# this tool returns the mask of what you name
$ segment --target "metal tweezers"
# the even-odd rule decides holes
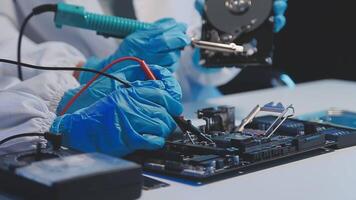
[[[237,131],[242,132],[243,132],[244,129],[246,125],[253,121],[253,120],[257,115],[259,113],[262,111],[275,113],[279,113],[278,117],[275,120],[269,127],[265,132],[264,134],[266,138],[270,138],[276,131],[284,122],[287,119],[294,116],[295,112],[294,108],[292,104],[285,108],[281,103],[279,103],[275,104],[274,102],[270,102],[262,107],[258,105],[243,119],[241,123],[237,129]]]

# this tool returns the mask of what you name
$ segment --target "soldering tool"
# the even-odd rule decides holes
[[[141,22],[137,20],[114,16],[103,15],[95,13],[87,12],[84,7],[80,6],[63,3],[56,4],[46,4],[35,7],[29,15],[25,19],[21,27],[18,42],[17,53],[18,57],[17,59],[18,63],[21,63],[21,50],[22,36],[24,33],[25,28],[29,20],[34,16],[47,12],[55,12],[54,22],[56,27],[60,28],[64,26],[76,27],[79,28],[96,31],[98,35],[101,35],[107,37],[123,38],[138,30],[149,28],[152,24],[151,23]],[[192,37],[191,40],[191,45],[198,48],[202,49],[228,53],[241,54],[245,53],[245,49],[243,46],[232,43],[227,44],[208,41],[203,41]],[[18,64],[18,78],[23,81],[21,65]]]

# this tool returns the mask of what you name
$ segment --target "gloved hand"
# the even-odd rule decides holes
[[[274,32],[277,33],[284,27],[286,23],[286,19],[284,15],[287,8],[287,0],[275,0],[273,5],[274,17]],[[204,9],[205,0],[196,0],[195,2],[195,6],[198,12],[201,14],[203,13]]]
[[[172,72],[177,68],[178,63],[182,49],[190,43],[190,38],[185,33],[187,29],[186,25],[182,23],[178,23],[173,19],[166,18],[156,21],[151,27],[134,33],[125,38],[115,53],[104,60],[100,60],[93,58],[88,60],[84,67],[99,70],[110,63],[114,60],[126,56],[133,56],[145,60],[146,63],[151,64],[156,64],[165,67]],[[79,82],[82,84],[88,82],[94,75],[91,73],[82,72],[79,78]],[[107,72],[111,73],[119,69],[124,66],[126,66],[132,61],[128,61],[121,64],[117,64]]]
[[[139,65],[130,65],[122,68],[112,74],[114,76],[132,83],[132,84],[136,84],[140,83],[151,84],[151,82],[162,85],[162,89],[166,91],[165,95],[169,95],[178,101],[180,101],[182,97],[181,89],[177,81],[168,70],[162,67],[155,65],[149,66],[151,70],[158,80],[156,81],[151,81],[137,82],[137,80],[146,80],[147,78],[145,74]],[[102,77],[96,81],[86,90],[82,93],[72,105],[66,113],[72,113],[78,110],[89,106],[98,100],[106,96],[115,90],[122,89],[123,85],[114,80],[110,79],[106,77]],[[61,112],[73,96],[79,92],[84,85],[77,88],[69,90],[65,93],[58,105],[57,114]],[[147,90],[147,93],[152,91],[151,90]]]
[[[286,19],[284,15],[287,8],[287,0],[278,0],[274,1],[273,9],[274,11],[274,32],[277,33],[284,27],[286,23]]]
[[[182,113],[181,96],[180,88],[177,82],[168,71],[160,67],[151,67],[157,77],[163,80],[151,81],[136,81],[131,83],[132,87],[126,88],[121,87],[113,83],[111,85],[103,82],[108,79],[102,79],[89,91],[86,94],[90,101],[96,101],[88,107],[82,107],[79,100],[74,108],[83,108],[73,112],[56,118],[50,129],[51,132],[63,135],[63,144],[68,147],[86,152],[92,152],[96,151],[116,156],[122,156],[139,149],[156,149],[164,146],[164,139],[176,128],[176,124],[171,116],[178,116]],[[138,66],[130,66],[132,74],[136,72]]]

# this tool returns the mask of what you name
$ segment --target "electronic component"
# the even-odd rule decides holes
[[[325,135],[316,133],[315,134],[299,136],[294,140],[295,144],[295,145],[299,151],[301,151],[311,149],[317,147],[323,146],[324,145],[326,141],[325,139]]]
[[[219,106],[221,107],[213,108],[208,108],[200,110],[197,111],[197,115],[199,119],[201,119],[205,120],[206,124],[203,128],[205,132],[219,131],[222,132],[232,132],[235,127],[235,108],[233,107]]]
[[[93,153],[83,154],[63,148],[56,150],[49,148],[42,149],[41,145],[38,145],[36,150],[14,153],[0,156],[0,186],[2,191],[15,194],[20,197],[24,197],[27,199],[47,199],[60,200],[64,199],[68,200],[73,199],[100,199],[104,197],[106,199],[136,199],[141,195],[142,181],[141,167],[135,163],[112,157],[98,153]]]
[[[146,190],[151,190],[169,186],[169,184],[152,178],[145,176],[143,176],[143,189]]]
[[[286,109],[281,103],[275,104],[271,102],[262,107],[258,105],[253,109],[247,117],[243,119],[237,130],[242,133],[244,129],[247,124],[251,123],[254,119],[261,111],[273,113],[277,113],[280,115],[276,118],[275,118],[269,126],[262,135],[266,136],[268,138],[272,136],[279,127],[283,124],[286,119],[291,117],[294,116],[294,109],[293,105],[289,105]]]
[[[220,106],[216,108],[207,108],[198,110],[197,114],[199,119],[204,119],[205,125],[195,128],[190,122],[188,128],[176,133],[172,137],[167,139],[166,144],[163,149],[152,151],[141,151],[129,156],[129,158],[142,164],[144,170],[197,181],[202,182],[206,181],[219,180],[219,177],[225,178],[229,174],[236,175],[236,174],[252,172],[270,166],[270,164],[282,163],[295,158],[310,156],[322,153],[332,152],[333,149],[356,145],[356,131],[349,129],[291,118],[294,114],[294,109],[292,105],[285,107],[281,103],[271,103],[261,106],[256,106],[244,120],[238,125],[235,124],[234,107]],[[261,111],[275,115],[257,116]],[[191,132],[197,132],[192,135]]]
[[[264,66],[272,64],[273,42],[273,12],[272,10],[273,0],[206,0],[205,3],[203,17],[203,25],[201,39],[204,41],[225,44],[226,47],[230,47],[231,51],[216,51],[216,48],[205,49],[201,49],[201,64],[207,67],[212,67],[235,66],[239,67],[254,66]]]
[[[356,145],[356,130],[352,130],[337,128],[327,128],[318,132],[320,134],[324,134],[326,139],[329,140],[335,141],[336,143],[336,147],[338,148],[342,148],[351,146]]]

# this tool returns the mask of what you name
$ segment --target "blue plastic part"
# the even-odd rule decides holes
[[[60,28],[65,25],[70,26],[86,29],[97,31],[97,33],[101,35],[113,37],[122,38],[138,30],[148,28],[152,25],[149,23],[140,22],[136,20],[120,17],[103,15],[87,12],[85,11],[84,7],[63,3],[58,3],[54,21],[57,27]]]
[[[288,75],[287,74],[283,74],[280,76],[280,80],[283,81],[288,88],[292,89],[296,88],[296,85],[292,78]]]
[[[354,112],[336,109],[330,109],[328,110],[311,113],[306,114],[296,117],[301,120],[311,121],[315,121],[321,123],[328,124],[336,126],[340,126],[346,128],[356,129],[356,113]]]

